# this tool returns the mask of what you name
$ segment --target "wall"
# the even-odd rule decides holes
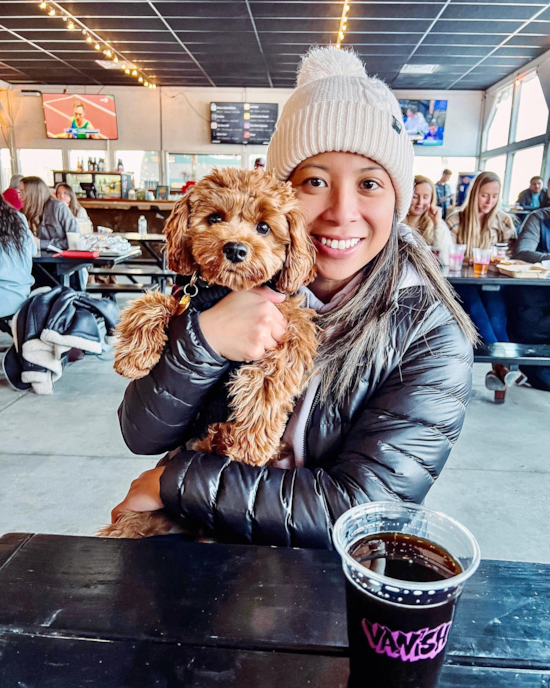
[[[292,91],[287,89],[187,88],[160,88],[154,91],[139,87],[80,88],[71,86],[66,92],[97,93],[101,91],[114,95],[116,99],[120,139],[110,143],[111,150],[160,150],[183,153],[235,153],[265,154],[266,146],[240,146],[210,144],[209,103],[213,101],[226,101],[277,102],[281,109]],[[423,148],[419,146],[414,150],[418,156],[477,156],[479,151],[480,126],[482,110],[483,93],[478,91],[434,91],[400,90],[395,92],[397,97],[423,99],[446,98],[449,102],[444,145],[440,147]],[[24,97],[19,94],[20,88],[31,89],[35,88],[43,92],[62,92],[64,87],[26,85],[0,92],[0,100],[9,111],[15,127],[15,144],[17,148],[48,148],[105,150],[108,144],[103,141],[87,141],[77,144],[72,140],[50,140],[46,138],[41,97]],[[0,136],[0,148],[8,144]]]

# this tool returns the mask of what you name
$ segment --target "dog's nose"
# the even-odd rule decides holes
[[[248,250],[246,246],[242,244],[234,242],[229,242],[224,245],[223,250],[224,254],[228,260],[234,263],[239,263],[245,260]]]

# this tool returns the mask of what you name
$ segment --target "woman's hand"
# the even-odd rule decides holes
[[[164,504],[160,498],[160,479],[165,467],[161,466],[144,472],[135,480],[131,484],[130,489],[125,499],[111,511],[111,520],[114,525],[118,518],[124,511],[144,512],[142,511],[155,511],[164,508]]]
[[[287,320],[275,305],[284,301],[285,296],[263,286],[244,292],[232,292],[211,308],[200,314],[199,321],[202,332],[211,348],[221,356],[231,361],[254,361],[262,358],[267,350],[276,348],[285,335]]]
[[[441,207],[431,205],[428,211],[430,218],[436,227],[442,220],[442,211]]]

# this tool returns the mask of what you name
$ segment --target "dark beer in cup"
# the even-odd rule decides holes
[[[410,504],[370,503],[350,510],[339,519],[335,527],[334,542],[342,558],[346,581],[348,631],[350,654],[350,688],[368,687],[393,688],[435,688],[444,659],[448,638],[452,628],[455,608],[464,583],[479,565],[479,549],[473,536],[455,520],[436,512]]]

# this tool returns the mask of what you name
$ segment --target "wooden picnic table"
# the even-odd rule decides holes
[[[156,687],[186,686],[196,688],[346,688],[349,676],[344,579],[338,555],[329,551],[188,542],[177,536],[132,540],[10,533],[0,538],[0,684],[3,688]],[[550,682],[550,565],[504,561],[483,561],[462,595],[453,626],[440,688],[544,688]],[[367,686],[384,686],[383,677],[372,677]]]

